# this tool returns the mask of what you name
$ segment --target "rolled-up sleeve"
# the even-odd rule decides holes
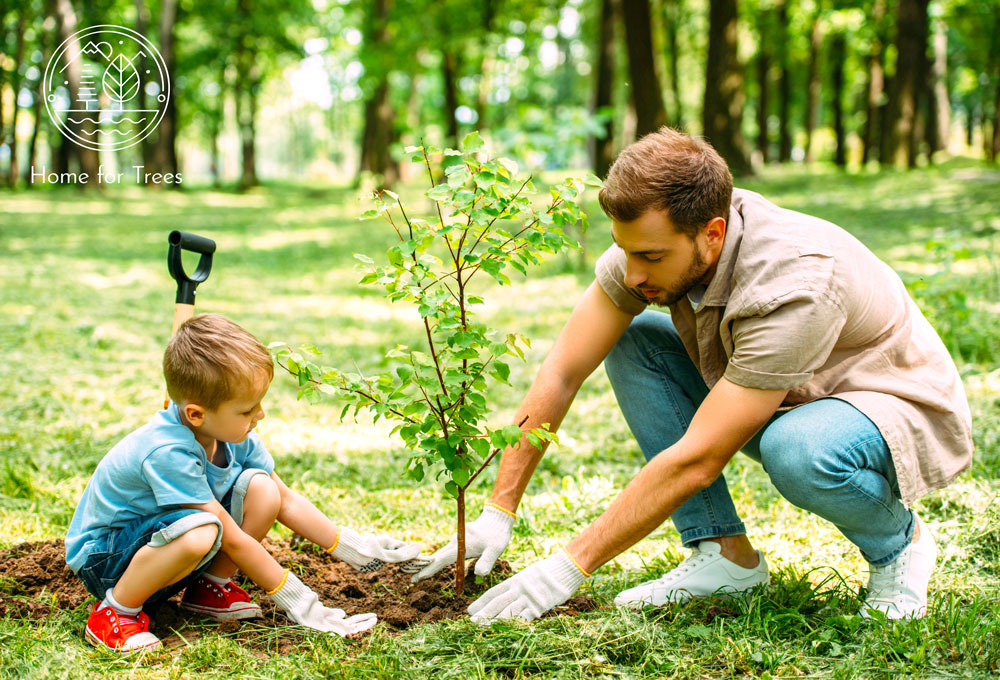
[[[154,496],[158,506],[165,507],[186,504],[198,504],[212,501],[214,496],[207,480],[203,462],[194,453],[169,447],[162,447],[149,454],[142,463],[142,474]]]
[[[776,390],[796,388],[812,379],[814,373],[826,363],[846,322],[846,314],[836,303],[821,296],[798,295],[793,299],[777,306],[764,315],[736,319],[732,320],[733,352],[724,375],[729,381],[745,387]]]
[[[624,312],[634,316],[639,314],[645,310],[649,301],[637,291],[627,286],[624,281],[625,277],[625,253],[618,245],[612,245],[601,256],[595,265],[595,276],[598,283],[615,305]]]

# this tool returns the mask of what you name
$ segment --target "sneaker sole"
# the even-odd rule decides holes
[[[242,609],[222,611],[215,609],[188,604],[181,602],[180,608],[186,610],[220,621],[241,620],[261,617],[262,613],[261,609],[257,606],[246,607]]]
[[[117,654],[124,655],[133,654],[145,650],[149,650],[158,648],[162,646],[162,642],[158,640],[154,643],[130,649],[113,648],[108,645],[88,628],[85,629],[85,638],[88,643],[97,648],[102,649]]]

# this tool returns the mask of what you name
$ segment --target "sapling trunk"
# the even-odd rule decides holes
[[[465,487],[459,487],[457,497],[457,558],[455,568],[455,580],[456,594],[460,596],[464,594],[465,566],[465,554],[466,550],[465,537]]]

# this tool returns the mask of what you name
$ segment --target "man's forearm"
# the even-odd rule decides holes
[[[525,421],[521,428],[527,431],[540,427],[548,422],[550,431],[555,432],[565,416],[580,386],[568,383],[553,372],[547,371],[544,363],[515,417],[516,424]],[[548,444],[543,441],[541,449],[532,446],[525,436],[518,447],[510,447],[503,452],[490,501],[513,512],[518,506],[529,481]]]
[[[683,446],[683,440],[650,461],[601,515],[576,538],[567,545],[567,549],[581,567],[589,574],[655,530],[679,507],[702,488],[708,480],[703,467],[689,461],[677,447]]]
[[[782,402],[788,390],[758,390],[739,386],[724,378],[715,385],[699,408],[684,436],[649,462],[604,513],[566,547],[582,568],[590,573],[631,546],[654,530],[688,499],[698,491],[714,482],[730,459],[768,420]]]

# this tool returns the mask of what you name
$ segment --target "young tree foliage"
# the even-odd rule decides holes
[[[487,393],[492,385],[509,384],[511,358],[524,359],[524,349],[530,346],[528,338],[518,333],[502,334],[476,319],[475,311],[485,300],[469,291],[471,279],[484,274],[501,285],[508,285],[510,268],[524,274],[544,253],[555,254],[577,246],[566,230],[588,219],[578,204],[585,185],[600,186],[598,178],[571,179],[551,188],[546,207],[535,207],[530,198],[536,191],[530,178],[520,179],[511,160],[486,157],[480,135],[475,131],[464,138],[461,150],[409,147],[406,152],[427,171],[431,187],[424,193],[436,206],[429,218],[418,217],[393,191],[383,190],[373,194],[373,207],[362,214],[362,219],[381,219],[399,238],[378,262],[366,254],[356,254],[364,285],[381,288],[390,301],[410,304],[423,328],[426,341],[420,348],[399,345],[386,354],[390,369],[373,375],[320,367],[314,362],[319,353],[312,345],[295,350],[279,342],[271,346],[278,363],[298,379],[301,397],[335,396],[347,402],[342,415],[364,408],[395,423],[394,431],[411,451],[405,470],[415,482],[432,475],[457,502],[458,559],[456,565],[456,591],[463,592],[464,564],[465,492],[500,450],[526,439],[535,447],[556,437],[544,427],[524,432],[517,423],[494,429],[485,424],[490,411]],[[449,158],[443,182],[436,182],[434,166]]]

